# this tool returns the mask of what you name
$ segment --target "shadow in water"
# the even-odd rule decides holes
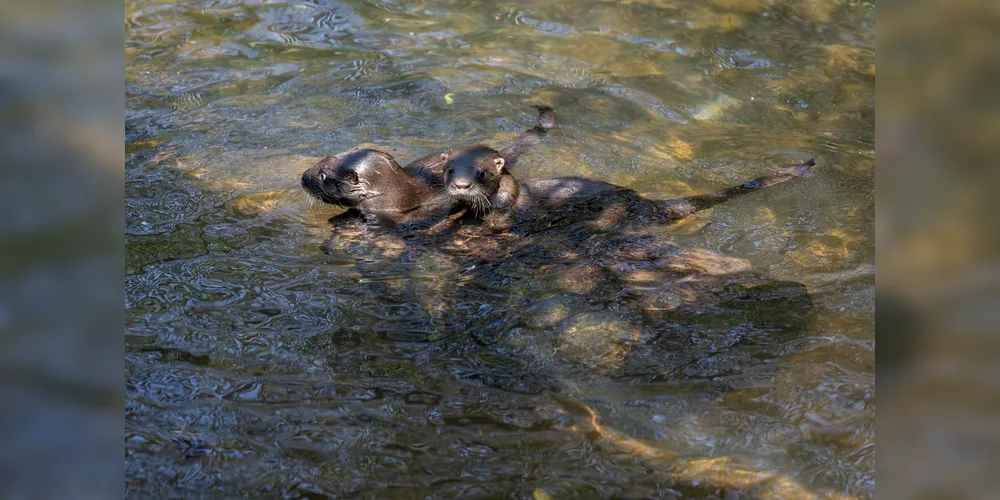
[[[633,382],[676,381],[723,381],[729,386],[752,383],[754,370],[780,354],[784,342],[804,333],[812,317],[812,303],[803,284],[776,280],[752,271],[746,261],[705,250],[679,247],[662,235],[643,230],[621,205],[596,199],[550,202],[548,216],[535,218],[515,234],[485,235],[472,221],[464,221],[454,232],[444,235],[366,227],[356,221],[340,221],[323,250],[332,255],[353,256],[364,285],[372,288],[382,301],[400,304],[399,314],[380,318],[377,334],[401,342],[444,341],[464,349],[491,353],[483,364],[475,364],[455,375],[513,391],[532,393],[560,388],[552,381],[564,376],[579,380],[626,379]],[[647,206],[630,199],[627,208]],[[509,361],[497,365],[498,355]]]

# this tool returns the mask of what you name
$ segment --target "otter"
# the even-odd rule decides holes
[[[433,222],[443,219],[455,206],[456,201],[443,192],[445,166],[450,158],[461,156],[460,152],[481,146],[472,146],[445,152],[432,153],[401,167],[389,153],[373,149],[355,149],[324,158],[302,174],[301,183],[304,190],[321,201],[346,208],[346,212],[333,218],[332,222],[361,215],[367,221],[390,225]],[[512,145],[502,151],[505,164],[514,165],[519,156],[539,143],[548,130],[555,125],[555,113],[550,107],[536,105],[539,115],[539,124],[519,134]]]
[[[776,185],[806,174],[815,164],[814,158],[742,184],[713,193],[661,201],[647,199],[630,189],[599,181],[578,177],[565,177],[518,182],[507,168],[508,163],[504,153],[481,145],[456,150],[440,159],[445,163],[445,191],[458,203],[470,207],[475,215],[481,219],[486,232],[503,232],[511,230],[515,222],[513,215],[525,223],[542,223],[544,227],[551,227],[557,219],[579,220],[589,214],[606,219],[604,223],[625,221],[625,215],[630,214],[629,220],[635,222],[646,220],[660,224],[673,222],[741,195]]]
[[[361,215],[367,222],[395,225],[446,217],[452,202],[441,195],[440,189],[435,187],[432,164],[426,156],[403,169],[390,154],[373,149],[359,149],[345,152],[325,158],[302,174],[301,184],[305,191],[324,202],[346,208],[346,212],[335,217],[331,221]]]
[[[444,181],[448,195],[454,200],[459,209],[467,209],[483,217],[484,223],[495,232],[499,232],[509,227],[509,212],[520,197],[520,185],[510,173],[509,168],[515,164],[520,155],[534,146],[547,131],[555,125],[555,114],[551,108],[536,106],[539,112],[539,125],[521,135],[511,147],[498,151],[482,144],[474,145],[456,149],[441,155],[440,162],[446,167]]]

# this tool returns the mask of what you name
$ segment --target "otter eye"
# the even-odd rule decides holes
[[[450,175],[452,175],[454,173],[454,169],[453,167],[449,167],[447,170],[447,174]]]
[[[478,170],[480,171],[477,171],[477,177],[478,179],[482,179],[485,178],[486,174],[486,172],[482,170]]]
[[[324,182],[326,180],[327,176],[325,172],[320,172],[317,176],[317,177],[320,182]]]

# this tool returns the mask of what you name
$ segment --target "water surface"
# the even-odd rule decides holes
[[[657,1],[516,2],[197,2],[130,1],[126,5],[126,484],[130,496],[365,497],[634,497],[819,495],[874,496],[874,474],[874,7],[868,3],[819,0]],[[487,270],[428,248],[347,233],[330,243],[333,208],[310,202],[297,186],[299,174],[321,157],[362,144],[379,146],[405,161],[435,151],[482,141],[501,146],[535,121],[529,102],[555,106],[560,125],[514,168],[519,178],[580,175],[628,186],[651,198],[668,198],[717,189],[770,172],[790,160],[816,155],[815,176],[735,200],[673,226],[649,229],[662,241],[742,260],[755,274],[807,284],[813,304],[808,323],[778,332],[723,314],[648,317],[626,303],[587,298],[587,279],[515,262]]]

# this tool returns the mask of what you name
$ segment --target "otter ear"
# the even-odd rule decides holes
[[[356,172],[352,170],[352,171],[347,172],[346,177],[349,182],[353,184],[358,184],[359,182],[359,178]]]
[[[502,172],[505,164],[505,160],[501,157],[498,157],[494,159],[494,163],[496,170],[498,174]]]
[[[440,158],[441,161],[448,161],[449,158],[447,153],[441,153]]]

